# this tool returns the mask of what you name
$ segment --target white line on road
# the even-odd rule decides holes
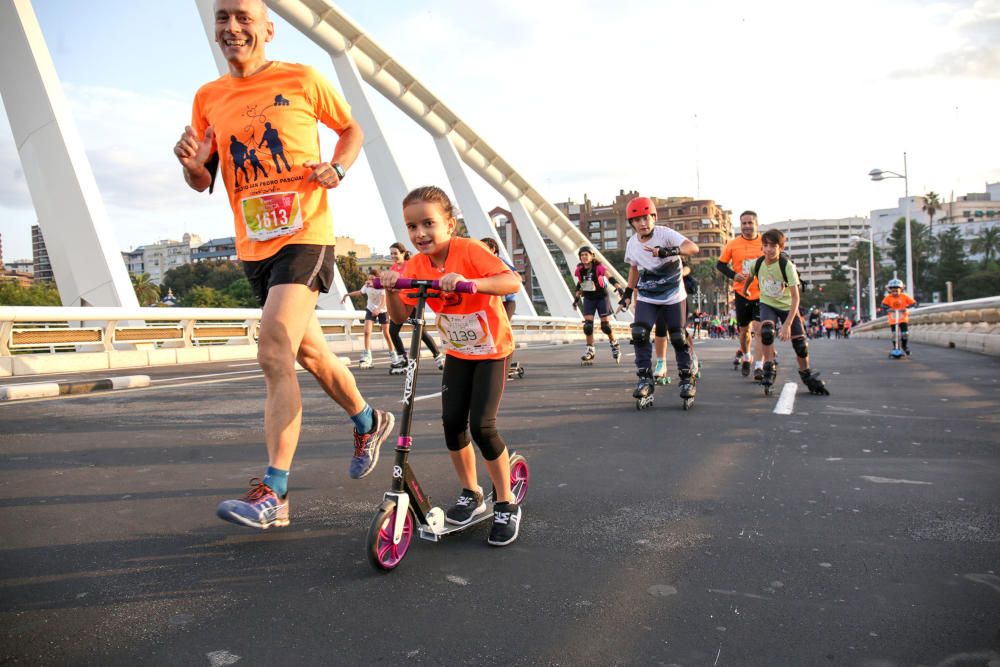
[[[886,478],[877,476],[862,475],[861,479],[874,483],[889,484],[900,484],[923,485],[933,485],[933,482],[920,481],[916,481],[901,479]]]
[[[415,397],[413,400],[415,402],[441,396],[443,392],[437,392],[437,393]],[[406,401],[400,400],[399,403],[403,403]]]
[[[795,397],[797,390],[797,384],[793,382],[787,382],[784,386],[773,412],[776,414],[787,415],[792,414],[793,410]]]
[[[195,379],[199,380],[207,378],[254,373],[261,372],[258,368],[253,370],[224,372],[216,373],[210,373],[190,376],[172,377],[157,378],[152,380],[153,383],[176,382],[177,381]]]

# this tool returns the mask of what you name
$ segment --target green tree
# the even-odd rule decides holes
[[[822,293],[824,298],[824,302],[834,305],[839,312],[842,311],[852,299],[853,290],[846,273],[839,264],[833,267],[831,279],[824,283]]]
[[[2,281],[0,285],[0,305],[17,306],[62,306],[61,300],[55,283],[44,281],[36,282],[27,287],[23,287],[15,281]]]
[[[614,250],[604,250],[602,253],[607,261],[609,263],[616,268],[623,277],[627,279],[629,269],[629,265],[624,261],[625,249],[616,249]]]
[[[996,227],[991,227],[984,230],[973,242],[971,248],[973,254],[983,254],[982,264],[985,269],[996,257],[1000,256],[1000,228]]]
[[[223,294],[232,299],[237,305],[237,307],[250,308],[256,308],[261,307],[254,294],[248,279],[244,277],[232,283],[223,290]]]
[[[158,286],[152,282],[148,273],[134,274],[130,274],[131,282],[140,306],[149,306],[158,302],[160,298],[160,290]]]
[[[922,291],[929,281],[930,259],[933,248],[933,241],[928,235],[926,226],[911,219],[910,224],[914,279]],[[898,275],[902,277],[906,275],[906,241],[905,218],[901,217],[896,221],[887,240],[889,247],[889,255],[895,265]],[[913,286],[907,284],[907,290],[911,290]],[[921,299],[914,294],[914,298]]]
[[[970,273],[971,268],[968,262],[960,232],[957,228],[953,227],[938,236],[938,257],[935,267],[932,285],[934,290],[944,293],[946,289],[946,282],[950,281],[955,285],[963,278]]]
[[[933,219],[937,212],[941,210],[942,205],[938,193],[931,191],[924,195],[925,202],[922,210],[928,215],[929,221],[929,234],[933,237]]]
[[[356,291],[360,289],[367,280],[368,276],[358,265],[357,260],[356,253],[352,251],[344,255],[336,256],[336,263],[342,279],[348,291]]]
[[[190,289],[186,295],[180,299],[179,305],[183,307],[226,308],[233,308],[239,305],[234,298],[211,287],[196,286]]]
[[[956,300],[963,300],[987,297],[1000,295],[1000,269],[993,269],[976,271],[959,280],[955,286],[954,293]]]
[[[859,267],[861,284],[863,293],[867,294],[870,272],[869,263],[870,253],[867,241],[855,245],[848,254],[846,264],[853,267],[857,261]],[[881,252],[877,245],[874,247],[874,259],[876,278],[876,294],[879,294],[878,285],[885,283],[879,281],[879,274],[881,267]]]
[[[162,286],[164,292],[169,288],[181,301],[195,286],[208,287],[220,291],[225,289],[235,282],[245,277],[245,273],[239,263],[221,259],[185,264],[171,269],[165,273]]]

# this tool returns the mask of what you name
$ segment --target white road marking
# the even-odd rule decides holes
[[[933,485],[933,483],[924,481],[917,481],[901,479],[897,479],[874,476],[862,475],[861,479],[874,483],[889,484],[901,484],[924,485]]]
[[[214,373],[209,373],[197,375],[176,377],[169,377],[153,379],[152,383],[174,382],[184,380],[196,379],[200,380],[206,378],[245,374],[261,372],[259,368],[253,370],[237,371]]]
[[[797,390],[797,383],[791,382],[787,382],[783,388],[781,394],[773,411],[775,414],[788,415],[792,414],[793,410],[795,397]]]
[[[415,402],[423,400],[441,396],[443,392],[437,392],[437,393],[415,397],[413,400]],[[406,401],[400,400],[399,403],[403,403]]]

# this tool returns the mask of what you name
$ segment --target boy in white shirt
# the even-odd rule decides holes
[[[626,247],[625,260],[630,266],[627,287],[619,304],[621,311],[630,308],[633,294],[637,294],[631,340],[635,350],[635,361],[639,382],[632,396],[639,399],[653,395],[654,383],[651,366],[652,352],[650,333],[656,324],[666,325],[670,342],[674,349],[680,380],[680,396],[686,402],[696,394],[696,380],[692,368],[691,349],[685,332],[687,295],[683,284],[681,255],[688,256],[698,253],[699,249],[697,245],[673,229],[656,225],[657,213],[653,201],[647,197],[635,197],[627,204],[627,219],[634,232]]]

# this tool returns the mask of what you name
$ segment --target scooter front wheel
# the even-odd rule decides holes
[[[398,544],[393,544],[393,536],[397,506],[394,501],[385,501],[376,513],[370,525],[366,542],[366,550],[369,561],[377,570],[390,571],[399,565],[405,556],[412,541],[414,525],[412,513],[407,512],[404,522],[401,538]]]

